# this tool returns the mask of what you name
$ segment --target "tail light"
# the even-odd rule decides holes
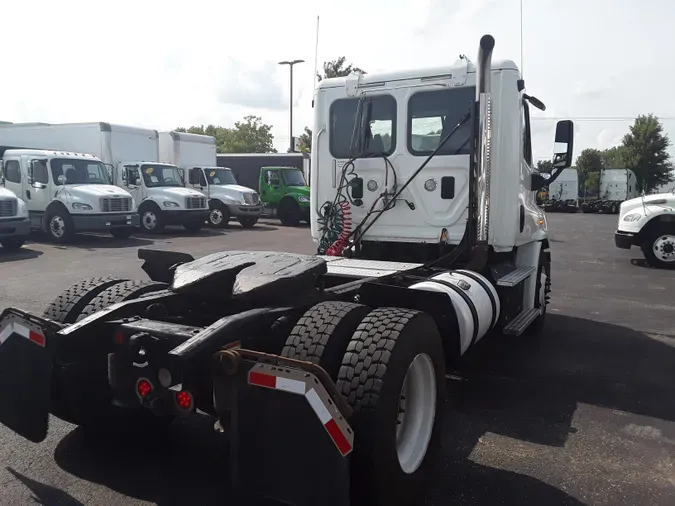
[[[136,386],[136,390],[138,395],[142,399],[146,398],[152,391],[153,387],[152,383],[148,380],[144,378],[140,378],[137,382]]]
[[[175,398],[177,406],[182,410],[191,410],[193,406],[194,402],[192,394],[188,390],[183,390],[176,393]]]

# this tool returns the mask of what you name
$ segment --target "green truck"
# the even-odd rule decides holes
[[[241,185],[254,189],[259,193],[263,208],[263,217],[277,217],[285,226],[296,226],[301,222],[309,223],[310,217],[310,191],[308,182],[309,170],[309,155],[301,153],[239,154],[228,154],[217,154],[217,166],[231,168],[237,181]]]

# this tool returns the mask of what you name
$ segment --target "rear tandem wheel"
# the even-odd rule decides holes
[[[55,359],[52,384],[52,398],[51,413],[61,419],[88,429],[118,430],[128,428],[137,428],[140,423],[147,423],[153,427],[167,425],[173,419],[165,417],[157,417],[146,410],[129,410],[111,404],[112,394],[107,381],[107,355],[109,351],[109,343],[97,343],[84,349],[68,349],[60,353]],[[136,298],[153,291],[158,291],[166,288],[166,284],[149,281],[143,282],[114,278],[96,278],[77,283],[66,290],[50,304],[44,312],[44,316],[63,323],[74,323],[112,304]],[[133,417],[133,424],[124,423],[131,420],[126,415]]]

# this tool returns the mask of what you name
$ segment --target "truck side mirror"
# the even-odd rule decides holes
[[[557,169],[563,169],[568,168],[572,165],[574,130],[574,123],[570,120],[562,120],[557,123],[556,128],[553,159],[553,167]]]
[[[29,164],[27,174],[27,180],[28,184],[32,186],[34,183],[34,175],[33,177],[34,169],[33,163],[32,160]]]
[[[185,170],[182,168],[178,168],[178,170],[182,185],[185,186],[186,182],[185,181]]]
[[[4,161],[2,160],[0,160],[0,185],[5,185],[4,166]]]

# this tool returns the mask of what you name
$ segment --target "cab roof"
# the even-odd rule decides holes
[[[379,73],[372,73],[363,74],[360,81],[360,85],[371,85],[388,82],[438,78],[441,79],[448,79],[453,73],[462,72],[475,73],[476,69],[475,64],[471,63],[467,64],[464,60],[458,60],[452,65],[421,68]],[[328,88],[344,87],[349,77],[338,77],[324,79],[318,83],[317,89]],[[510,70],[518,72],[519,70],[515,62],[511,60],[493,60],[492,65],[492,71]]]

